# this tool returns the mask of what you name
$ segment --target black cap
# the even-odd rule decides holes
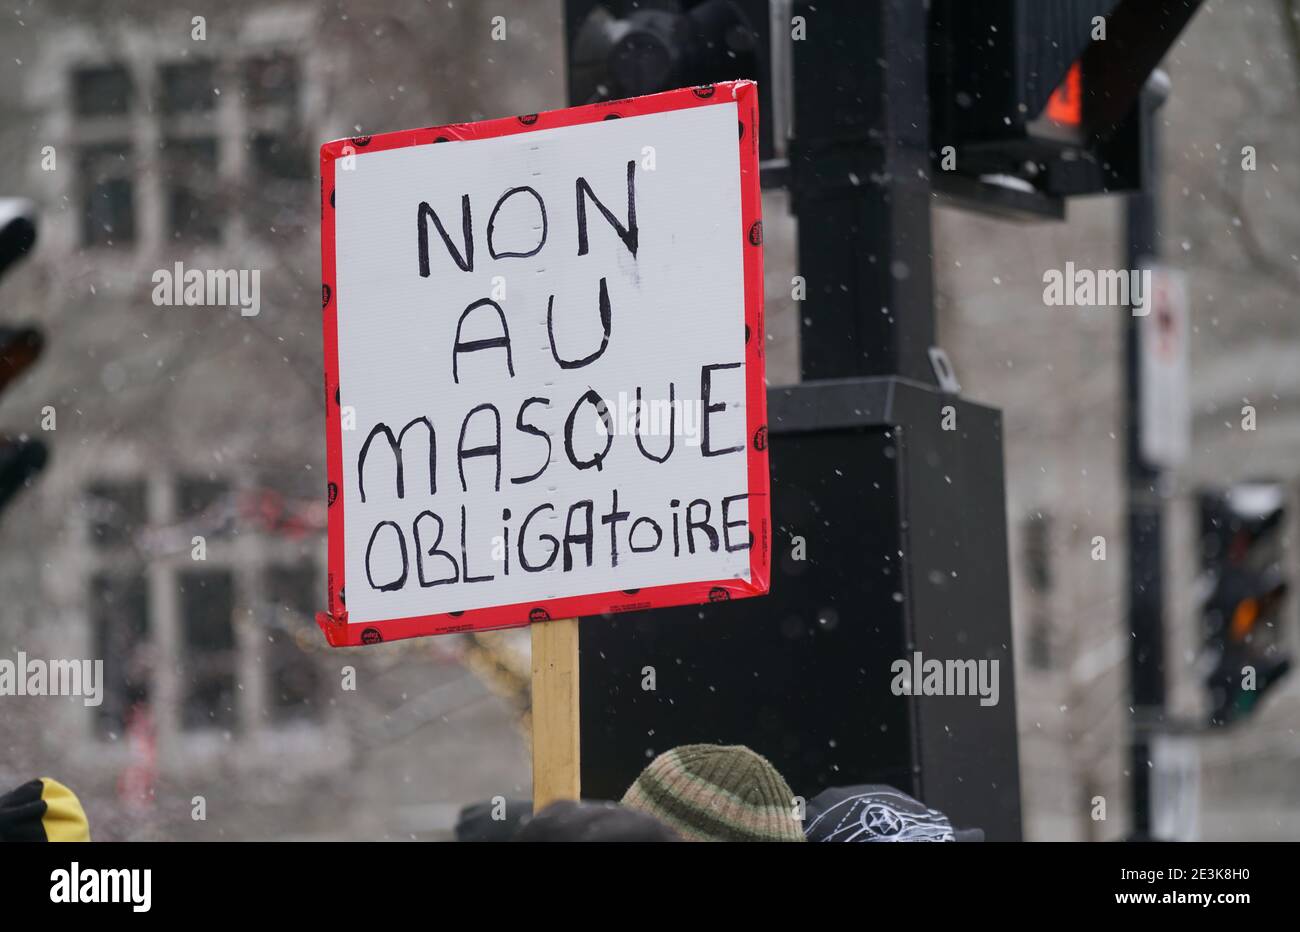
[[[805,823],[805,836],[809,842],[941,842],[982,840],[983,833],[977,829],[955,832],[947,816],[897,789],[886,785],[858,785],[828,788],[808,802]]]

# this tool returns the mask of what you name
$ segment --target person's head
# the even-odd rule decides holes
[[[625,794],[621,803],[659,819],[689,841],[804,841],[793,792],[769,761],[745,746],[683,745],[660,755],[645,768]]]
[[[90,841],[87,817],[79,800],[70,789],[57,781],[47,777],[32,780],[0,796],[0,842],[15,841]]]
[[[948,816],[890,785],[865,784],[846,787],[830,787],[807,801],[805,834],[809,842],[941,842],[982,840],[982,832],[975,830],[959,832],[954,829]]]
[[[524,842],[677,842],[683,839],[656,818],[611,802],[557,801],[549,805],[537,815],[526,821],[515,837],[515,841]]]
[[[454,830],[454,837],[459,842],[509,842],[524,822],[532,813],[532,801],[523,799],[507,799],[503,797],[497,797],[467,805],[460,810]]]

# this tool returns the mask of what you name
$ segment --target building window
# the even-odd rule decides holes
[[[176,492],[178,516],[183,520],[200,518],[215,510],[230,492],[230,486],[226,481],[213,477],[202,477],[184,476],[177,480]]]
[[[235,727],[237,716],[235,705],[237,654],[234,630],[234,589],[232,573],[224,570],[190,570],[178,574],[181,614],[183,654],[181,665],[183,672],[182,726],[189,729],[219,728],[230,729]]]
[[[147,487],[139,480],[104,480],[88,485],[85,500],[93,568],[88,586],[89,618],[94,655],[104,661],[104,700],[96,710],[96,730],[104,737],[122,735],[133,706],[150,701],[149,607],[147,577],[138,545],[140,535],[147,525]]]
[[[176,708],[152,710],[154,719],[164,718],[184,731],[246,733],[252,723],[241,718],[240,689],[251,678],[263,686],[264,702],[256,721],[274,726],[321,720],[325,711],[322,700],[327,684],[318,665],[319,634],[314,621],[322,572],[310,534],[323,529],[323,516],[313,482],[297,470],[264,476],[260,487],[237,489],[224,475],[196,473],[146,480],[113,478],[91,482],[86,487],[88,622],[96,656],[104,658],[105,700],[95,712],[97,733],[106,738],[122,735],[135,710],[157,700],[157,671],[176,671]],[[246,612],[259,629],[255,638],[239,638],[235,620]],[[194,557],[194,537],[204,537],[202,557]]]
[[[320,636],[313,619],[318,600],[316,567],[308,562],[268,567],[264,586],[269,646],[268,669],[270,711],[274,721],[280,722],[300,719],[314,715],[322,684],[319,671],[308,652],[308,639]]]
[[[245,200],[245,215],[249,229],[261,236],[276,235],[299,236],[305,232],[303,211],[304,188],[313,176],[314,169],[300,120],[300,80],[297,60],[287,55],[270,55],[251,58],[243,62],[243,99],[245,110],[245,141],[250,178],[259,196]]]
[[[1051,544],[1051,518],[1040,510],[1027,519],[1024,526],[1024,549],[1026,577],[1031,588],[1035,593],[1048,594],[1052,587]]]
[[[165,115],[215,110],[217,101],[217,84],[215,68],[212,62],[198,61],[163,65],[158,69],[159,83],[159,109]]]
[[[1030,596],[1028,600],[1028,619],[1026,643],[1027,662],[1032,669],[1049,670],[1053,663],[1052,626],[1049,600],[1053,582],[1051,559],[1051,518],[1039,510],[1026,519],[1023,525],[1023,565]]]
[[[82,244],[86,247],[131,245],[136,237],[132,147],[129,143],[114,142],[84,146],[79,149],[79,177],[81,185],[82,223]]]
[[[1035,670],[1049,670],[1052,666],[1053,656],[1051,640],[1051,629],[1049,616],[1042,610],[1036,609],[1031,611],[1026,641],[1028,665]]]
[[[211,138],[169,139],[162,144],[168,227],[169,233],[174,240],[195,243],[218,242],[221,237],[220,200],[218,196],[217,149],[216,140]]]
[[[284,53],[251,58],[244,62],[243,77],[243,89],[246,106],[252,109],[273,107],[296,108],[298,96],[298,71],[296,59]]]
[[[119,552],[125,549],[134,550],[137,536],[146,525],[146,486],[143,481],[127,480],[105,480],[90,484],[87,490],[87,506],[89,511],[91,544],[97,550]]]
[[[148,703],[150,696],[149,683],[151,672],[149,661],[149,611],[147,581],[141,568],[133,572],[99,572],[92,577],[90,585],[90,615],[95,656],[104,660],[103,702],[96,709],[96,727],[102,736],[119,736],[123,734],[132,708],[138,704]]]
[[[125,115],[130,111],[133,97],[133,85],[130,72],[124,64],[110,64],[101,66],[79,68],[73,72],[72,81],[73,112],[78,116],[88,118]]]
[[[311,177],[305,150],[300,143],[300,134],[290,136],[284,133],[266,131],[253,133],[250,138],[251,165],[258,181],[300,181]]]
[[[71,143],[79,155],[78,190],[82,244],[87,247],[134,246],[140,230],[160,229],[166,241],[195,246],[220,242],[233,212],[221,209],[226,202],[239,203],[249,231],[257,234],[296,235],[305,231],[304,190],[315,174],[300,117],[300,67],[295,56],[281,53],[256,56],[230,65],[207,59],[85,66],[70,72]],[[162,216],[158,224],[137,222],[136,211],[155,202],[153,196],[138,197],[138,187],[153,180],[137,174],[153,167],[154,138],[157,142]],[[156,91],[143,95],[157,134],[142,131],[136,77],[153,68]],[[223,168],[243,161],[243,178],[223,174]],[[232,147],[241,147],[243,153],[231,161]],[[235,92],[222,96],[223,82]]]
[[[181,476],[176,482],[176,506],[178,519],[187,524],[189,530],[206,538],[218,539],[228,537],[234,529],[235,510],[233,506],[233,494],[228,482],[214,477]]]

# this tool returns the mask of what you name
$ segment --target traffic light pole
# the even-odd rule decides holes
[[[1140,329],[1143,321],[1126,308],[1124,349],[1125,353],[1127,431],[1126,454],[1127,494],[1127,614],[1130,630],[1129,668],[1132,714],[1132,730],[1129,759],[1132,800],[1131,834],[1139,838],[1152,836],[1152,738],[1165,721],[1164,604],[1163,560],[1164,556],[1163,501],[1160,470],[1147,464],[1142,456]],[[1143,184],[1140,190],[1128,196],[1126,207],[1126,262],[1128,269],[1139,269],[1152,263],[1159,254],[1158,204],[1158,121],[1155,116],[1166,95],[1162,87],[1148,85],[1138,104],[1148,110],[1142,123]]]
[[[927,48],[927,11],[913,0],[873,0],[850,4],[798,2],[792,10],[817,28],[817,38],[794,42],[794,129],[790,158],[792,208],[798,219],[798,269],[807,284],[807,312],[801,314],[801,372],[804,380],[896,375],[933,385],[935,378],[928,351],[935,342],[933,299]]]
[[[936,375],[931,222],[930,109],[926,5],[915,0],[862,0],[854,4],[795,1],[789,14],[807,25],[806,38],[792,39],[793,99],[787,180],[798,225],[797,270],[807,290],[800,308],[802,382],[768,389],[774,574],[769,597],[657,611],[652,618],[629,613],[581,626],[582,787],[596,798],[616,798],[644,767],[647,734],[658,747],[705,742],[742,743],[763,752],[801,796],[832,786],[890,784],[998,842],[1022,838],[1000,412],[961,397],[953,379]],[[899,692],[893,684],[898,659],[919,663],[921,654],[944,661],[973,660],[998,678],[1000,697],[991,705],[963,696]],[[647,667],[674,672],[651,693],[629,677]]]
[[[992,212],[1060,217],[1063,196],[1145,187],[1128,205],[1127,265],[1137,269],[1157,252],[1154,121],[1146,119],[1140,169],[1131,113],[1135,94],[1198,7],[1200,0],[1123,0],[1106,4],[876,0],[845,2],[735,0],[729,7],[748,16],[757,57],[754,76],[778,86],[760,50],[783,38],[789,14],[793,89],[788,160],[767,162],[764,179],[788,185],[798,225],[797,267],[805,293],[799,310],[802,382],[768,391],[773,528],[800,549],[775,554],[769,598],[658,612],[652,623],[630,616],[580,628],[584,657],[581,718],[596,751],[583,759],[583,785],[595,794],[620,793],[644,765],[644,735],[668,745],[725,739],[764,749],[797,788],[858,781],[892,783],[1000,841],[1021,837],[1001,412],[965,399],[936,344],[930,211],[936,188]],[[579,104],[612,88],[633,94],[734,77],[735,67],[711,75],[703,51],[726,47],[737,35],[711,16],[723,5],[685,0],[672,15],[634,0],[567,0],[570,93]],[[1143,463],[1139,416],[1139,318],[1126,321],[1128,605],[1133,729],[1131,756],[1135,832],[1149,834],[1151,825],[1150,740],[1165,723],[1160,473]],[[889,660],[922,651],[1001,664],[1002,702],[989,708],[894,692],[886,678]],[[1049,89],[1038,83],[1080,57],[1085,77],[1080,149],[1092,159],[1065,159],[1035,127],[1023,101]],[[671,704],[639,695],[631,673],[656,662],[679,671]],[[1048,175],[1031,193],[981,180],[1028,160],[1046,160]],[[933,148],[954,147],[958,170],[932,175]],[[1108,9],[1106,38],[1090,41],[1093,6]],[[1139,105],[1155,110],[1160,94],[1146,90]],[[804,555],[813,528],[820,557]],[[977,20],[957,15],[978,7],[989,14]]]

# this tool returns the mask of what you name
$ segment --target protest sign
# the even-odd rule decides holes
[[[733,82],[534,115],[339,140],[321,147],[323,300],[328,483],[328,609],[317,620],[334,646],[758,595],[768,588],[770,546],[762,314],[762,231],[756,136],[757,94],[752,82]]]

